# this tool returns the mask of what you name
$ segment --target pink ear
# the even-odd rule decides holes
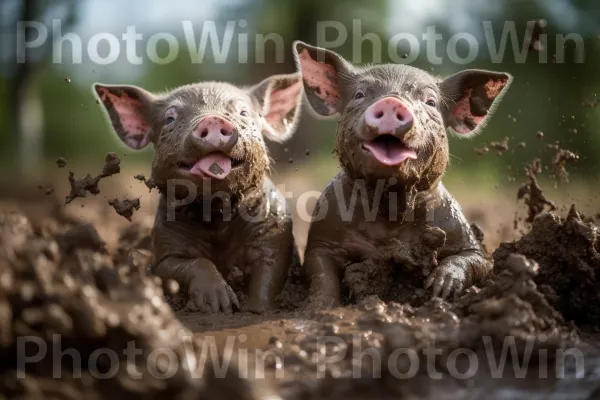
[[[334,65],[321,61],[317,61],[311,54],[307,48],[302,48],[297,55],[299,66],[301,70],[307,96],[313,107],[320,115],[332,115],[338,112],[341,96],[340,94],[338,73]]]
[[[298,105],[299,98],[302,92],[302,83],[300,80],[283,89],[275,90],[270,93],[268,107],[266,114],[264,117],[271,126],[278,126],[285,122],[286,116],[295,110]]]
[[[277,142],[283,142],[293,135],[298,121],[300,112],[303,86],[301,78],[298,73],[292,74],[274,75],[267,78],[254,87],[250,88],[249,93],[256,103],[258,113],[261,114],[264,120],[262,123],[262,133],[268,138]]]
[[[468,89],[463,96],[456,103],[451,112],[454,116],[456,120],[456,123],[453,127],[456,132],[462,134],[470,134],[476,127],[482,123],[485,117],[473,115],[471,110],[470,101],[472,97],[472,89]]]
[[[150,140],[149,136],[151,129],[148,116],[149,103],[151,100],[151,95],[141,89],[131,86],[110,86],[94,85],[97,96],[101,101],[117,134],[126,145],[134,149],[140,149],[146,146]]]
[[[448,97],[455,100],[449,111],[448,125],[452,127],[456,133],[471,136],[477,134],[485,124],[504,94],[513,79],[509,74],[475,70],[467,70],[447,78],[442,84],[442,92]]]

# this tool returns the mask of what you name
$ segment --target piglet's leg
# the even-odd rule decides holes
[[[316,250],[307,252],[304,268],[310,279],[310,287],[309,296],[306,304],[304,308],[307,310],[316,310],[329,308],[337,306],[341,304],[340,295],[340,282],[339,269],[337,263],[332,257],[322,254]]]
[[[294,247],[295,246],[290,223],[281,233],[265,236],[254,242],[247,252],[247,256],[248,262],[251,268],[251,277],[248,294],[249,296],[247,305],[248,311],[259,313],[266,311],[273,308],[276,296],[281,292],[283,288],[288,275],[289,268],[292,262]]]
[[[188,259],[177,257],[167,257],[158,263],[154,268],[154,273],[159,276],[166,279],[173,279],[187,286],[188,290],[188,306],[193,310],[199,310],[205,312],[232,312],[232,306],[239,307],[237,296],[226,282],[213,263],[206,258]]]
[[[455,296],[459,294],[466,288],[484,279],[491,268],[490,264],[483,256],[479,250],[466,250],[455,255],[449,256],[443,259],[437,267],[430,273],[425,282],[425,288],[433,287],[433,296],[438,297],[447,298],[451,295]]]

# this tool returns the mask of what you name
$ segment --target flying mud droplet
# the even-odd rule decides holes
[[[61,157],[60,157],[56,159],[56,163],[59,168],[64,168],[67,164],[67,160],[65,158]]]
[[[50,194],[54,193],[54,188],[50,186],[46,187],[39,185],[38,188],[43,191],[47,195],[52,195]]]
[[[100,194],[98,184],[101,178],[99,177],[93,177],[89,174],[84,177],[80,179],[76,179],[74,174],[71,170],[68,177],[71,188],[69,195],[67,195],[65,200],[65,204],[70,204],[76,197],[85,198],[89,192],[94,195]]]
[[[139,210],[140,206],[140,198],[132,199],[119,200],[115,198],[115,199],[108,201],[108,204],[112,206],[118,214],[124,217],[131,222],[132,221],[132,217],[135,211]]]
[[[546,206],[552,211],[556,210],[556,206],[554,202],[546,198],[540,185],[537,180],[537,175],[542,172],[542,167],[540,159],[535,159],[530,165],[525,168],[526,174],[529,180],[529,181],[520,186],[517,193],[517,200],[523,200],[528,207],[528,216],[525,222],[532,223],[536,216],[543,212]],[[516,220],[514,225],[517,225]]]
[[[105,160],[105,164],[99,176],[101,178],[109,177],[114,175],[120,173],[120,160],[116,153],[107,153]]]
[[[76,197],[84,198],[89,193],[96,195],[100,193],[98,185],[101,179],[111,176],[120,172],[120,160],[115,153],[108,153],[105,159],[105,164],[99,176],[93,177],[89,174],[81,179],[76,179],[74,172],[70,171],[69,174],[69,182],[71,187],[70,194],[66,197],[65,204],[70,204]]]
[[[569,174],[566,169],[566,165],[574,162],[578,160],[579,156],[571,151],[566,149],[562,149],[558,148],[556,153],[552,164],[553,172],[558,182],[563,183],[569,183]]]
[[[153,178],[151,177],[147,179],[143,174],[139,174],[134,176],[135,179],[144,183],[151,193],[152,189],[156,188],[156,184]]]
[[[497,151],[499,156],[503,155],[503,153],[509,150],[509,144],[508,146],[509,139],[510,138],[506,137],[501,141],[495,142],[490,142],[489,147]]]

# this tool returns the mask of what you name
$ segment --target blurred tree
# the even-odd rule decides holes
[[[9,100],[6,104],[8,111],[8,131],[13,134],[12,142],[17,144],[19,164],[18,173],[28,175],[39,171],[43,154],[43,133],[44,125],[43,108],[39,94],[39,86],[36,81],[36,69],[46,61],[53,42],[52,29],[48,29],[48,38],[40,47],[28,50],[20,43],[18,24],[34,21],[44,23],[48,26],[51,19],[59,17],[65,30],[75,22],[77,6],[77,0],[27,0],[13,1],[3,6],[12,8],[11,17],[2,19],[4,36],[4,40],[8,43],[12,42],[15,46],[7,46],[5,51],[9,51],[5,62],[9,75],[7,93]],[[24,29],[23,42],[30,42],[35,39],[37,34],[31,29]],[[26,61],[20,63],[19,58],[24,56]]]

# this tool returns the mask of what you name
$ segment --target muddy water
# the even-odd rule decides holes
[[[546,349],[550,356],[548,361],[537,359],[544,349],[532,350],[529,361],[522,358],[527,353],[519,354],[516,370],[510,358],[499,378],[493,378],[489,365],[501,365],[501,349],[492,345],[486,352],[474,347],[472,360],[457,358],[456,363],[448,362],[448,353],[438,356],[431,368],[436,373],[428,374],[425,360],[418,350],[427,348],[414,342],[417,333],[429,334],[433,331],[445,336],[437,338],[443,343],[435,348],[446,353],[447,330],[454,331],[441,320],[450,316],[430,319],[431,311],[425,312],[426,316],[413,318],[410,322],[397,315],[400,306],[383,304],[375,300],[358,306],[338,309],[303,318],[299,315],[282,315],[277,319],[246,315],[215,319],[190,316],[179,317],[183,323],[210,343],[213,339],[219,351],[227,352],[227,348],[245,349],[249,359],[260,360],[249,364],[254,372],[261,369],[253,364],[259,362],[266,368],[265,380],[286,398],[370,398],[376,396],[382,398],[452,399],[456,398],[491,399],[553,398],[592,399],[600,386],[600,351],[595,347],[579,343],[566,346],[564,350],[581,351],[584,362],[580,367],[572,358],[566,357],[561,365],[551,358],[559,349],[552,346]],[[393,349],[413,350],[417,357],[408,368],[416,368],[411,373],[401,359],[393,357]],[[210,330],[212,324],[225,326],[218,330]],[[262,351],[267,351],[268,356],[264,360]],[[529,365],[521,370],[517,365]]]

